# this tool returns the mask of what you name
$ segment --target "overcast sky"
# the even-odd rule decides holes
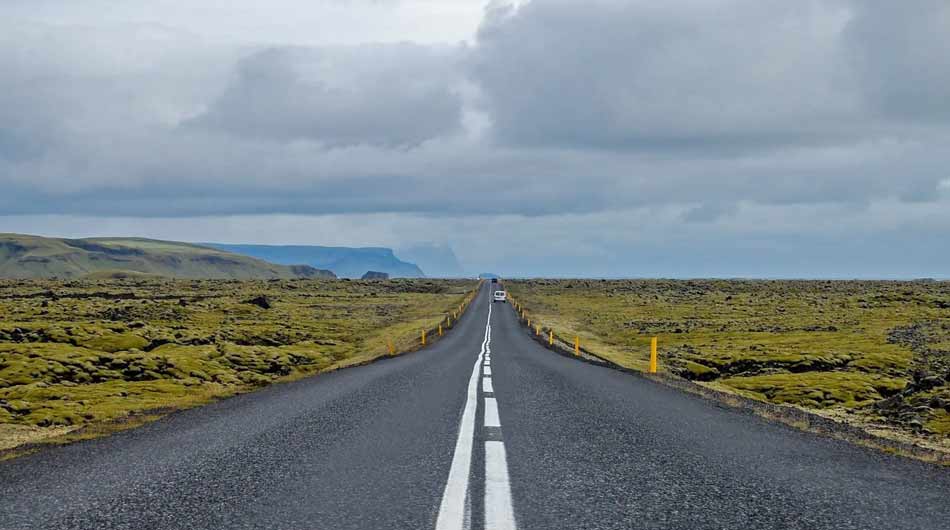
[[[193,241],[404,247],[423,242],[450,243],[468,269],[514,275],[599,276],[950,277],[950,3],[945,0],[678,0],[537,0],[520,2],[471,0],[3,0],[0,11],[0,230],[59,236],[131,235]]]

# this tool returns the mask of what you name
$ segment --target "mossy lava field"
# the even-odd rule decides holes
[[[889,281],[603,280],[536,280],[506,282],[507,287],[536,320],[568,336],[579,335],[585,347],[623,366],[644,371],[648,362],[650,337],[659,338],[660,369],[704,384],[759,400],[798,407],[946,445],[950,429],[950,282],[924,281]]]
[[[0,281],[0,450],[73,432],[93,436],[126,423],[252,389],[272,382],[297,378],[366,361],[389,354],[390,343],[399,352],[415,349],[421,329],[432,329],[471,295],[475,281],[421,280],[351,281],[344,280],[196,281],[131,278],[126,279],[63,281],[46,280]]]

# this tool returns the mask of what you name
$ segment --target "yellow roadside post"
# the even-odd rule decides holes
[[[387,339],[387,344],[390,355],[394,355],[396,351],[393,343],[391,339]]]
[[[651,353],[649,371],[651,373],[657,373],[657,337],[653,337],[651,340]]]
[[[426,344],[426,331],[423,329],[421,332],[421,342],[422,346],[425,346]]]
[[[553,330],[550,330],[549,333],[549,346],[553,346],[554,340],[553,334]]]
[[[536,334],[536,336],[539,336],[540,334],[540,325],[536,325],[536,330],[535,328]]]
[[[440,337],[443,335],[443,330],[441,322],[438,327],[438,333]]]
[[[575,355],[579,356],[580,355],[580,351],[579,346],[580,345],[578,336],[575,336],[574,347]]]

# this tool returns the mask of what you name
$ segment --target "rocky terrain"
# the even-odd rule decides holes
[[[114,280],[0,280],[0,449],[43,435],[45,429],[57,432],[125,418],[132,414],[185,407],[278,381],[361,362],[389,353],[390,343],[397,352],[414,348],[420,329],[431,329],[470,295],[474,281],[386,280],[278,280],[262,281],[180,280],[130,278]]]
[[[578,334],[586,346],[621,365],[642,370],[647,366],[649,337],[659,336],[661,369],[685,378],[767,402],[795,406],[861,423],[869,428],[900,433],[946,445],[950,438],[950,283],[927,281],[900,282],[870,281],[684,281],[644,280],[640,281],[538,280],[505,283],[509,290],[540,321],[568,335]]]

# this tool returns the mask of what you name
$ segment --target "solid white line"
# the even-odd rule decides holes
[[[483,374],[486,376],[490,376],[492,372],[491,371],[491,367],[489,366],[485,366],[483,369]]]
[[[485,398],[484,426],[489,427],[499,427],[501,426],[496,398]]]
[[[492,380],[490,377],[486,377],[482,379],[483,387],[483,392],[488,393],[493,393],[493,389]]]
[[[516,526],[512,503],[505,448],[504,443],[497,441],[485,441],[485,530],[515,530]]]
[[[490,352],[490,329],[492,307],[489,303],[488,315],[483,343],[469,380],[466,402],[460,423],[459,432],[447,482],[444,490],[436,525],[436,530],[462,530],[466,528],[466,517],[469,505],[468,494],[475,427],[475,415],[477,404],[477,389],[479,374],[479,367],[486,352]]]

